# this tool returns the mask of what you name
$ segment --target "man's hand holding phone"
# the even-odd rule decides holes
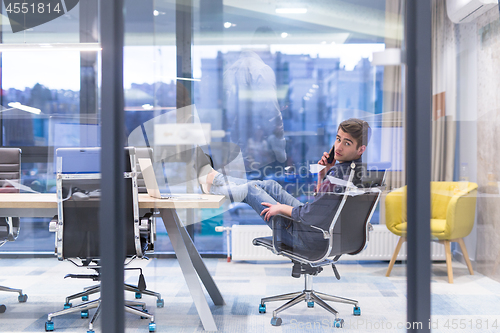
[[[334,145],[330,151],[330,153],[324,152],[322,157],[318,162],[318,164],[323,165],[326,167],[318,173],[318,180],[323,178],[328,170],[335,164],[335,148]]]

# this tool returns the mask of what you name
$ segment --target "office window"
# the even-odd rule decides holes
[[[305,4],[311,12],[305,15],[285,15],[277,13],[275,5],[259,9],[252,4],[236,4],[219,1],[194,1],[192,8],[166,1],[140,7],[129,0],[127,7],[125,61],[126,127],[129,134],[155,119],[174,123],[183,122],[175,112],[187,105],[193,105],[191,122],[209,125],[212,135],[205,149],[213,158],[216,168],[225,167],[233,156],[227,151],[232,143],[236,146],[243,160],[233,175],[250,179],[275,179],[296,197],[305,202],[310,199],[316,182],[315,175],[308,172],[308,164],[316,163],[324,151],[329,151],[334,141],[338,123],[352,117],[368,119],[373,126],[373,135],[365,158],[367,162],[391,164],[401,168],[402,155],[380,154],[389,137],[401,136],[400,127],[382,126],[384,75],[384,67],[371,65],[372,53],[385,50],[384,25],[385,1],[377,1],[367,4],[345,5],[351,10],[362,9],[377,32],[325,20],[311,22],[310,15],[320,7],[311,2]],[[195,224],[194,238],[201,251],[209,253],[225,253],[226,246],[223,234],[215,232],[215,226],[239,224],[263,224],[262,219],[246,204],[234,201],[215,211],[199,210],[191,218],[202,223]],[[201,192],[197,185],[178,188],[172,176],[185,180],[191,176],[184,170],[184,162],[163,161],[163,171],[157,171],[157,175],[179,191]],[[157,150],[172,149],[152,142],[152,132],[144,142]],[[184,25],[174,24],[176,17],[193,21]],[[401,112],[400,104],[389,111]],[[373,219],[374,224],[379,221],[378,210]],[[285,167],[294,167],[294,172],[285,171]],[[140,18],[146,19],[139,29]],[[326,9],[334,14],[334,7]],[[247,86],[241,86],[246,79]]]

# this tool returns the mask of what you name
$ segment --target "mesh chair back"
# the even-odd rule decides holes
[[[62,258],[98,259],[100,255],[100,229],[99,225],[100,195],[100,179],[78,179],[78,175],[73,179],[67,179],[63,181],[63,195],[62,208],[64,228],[63,229]],[[123,223],[123,227],[126,231],[126,256],[130,257],[136,255],[134,231],[134,220],[133,183],[131,178],[125,178],[125,199],[126,215]],[[129,150],[126,150],[125,163],[125,172],[131,172],[130,155]]]
[[[364,247],[366,243],[367,231],[367,226],[373,210],[379,196],[379,192],[369,192],[364,194],[355,196],[348,196],[343,208],[333,230],[332,249],[330,253],[331,256],[343,254],[355,254],[360,252]]]
[[[16,193],[20,191],[5,180],[8,180],[20,183],[21,151],[19,148],[0,148],[0,193]],[[0,246],[4,244],[8,241],[14,241],[18,236],[20,224],[18,217],[0,217]]]
[[[4,180],[20,181],[21,152],[20,148],[0,148],[0,193],[15,193],[19,190],[12,186]]]
[[[137,158],[136,161],[137,178],[138,190],[139,193],[147,193],[147,190],[142,174],[138,161],[139,158],[149,158],[152,162],[153,160],[153,150],[150,148],[135,148],[135,153]]]
[[[381,192],[378,188],[384,185],[385,170],[379,170],[375,168],[370,168],[365,164],[357,164],[353,172],[353,184],[365,193],[352,196],[348,194],[333,194],[329,197],[339,205],[340,213],[335,220],[335,211],[332,216],[325,216],[325,221],[329,222],[329,229],[324,230],[329,232],[331,239],[316,243],[318,250],[314,250],[292,249],[280,243],[276,232],[272,233],[275,237],[274,241],[276,246],[275,249],[287,256],[300,260],[304,260],[308,262],[320,262],[329,257],[345,254],[354,254],[358,253],[364,249],[367,237],[367,225],[370,220],[379,198]],[[315,229],[311,229],[311,232],[319,232]],[[345,199],[343,206],[340,201]]]

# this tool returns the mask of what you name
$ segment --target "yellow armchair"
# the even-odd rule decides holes
[[[453,283],[453,273],[451,263],[451,242],[458,242],[464,256],[470,274],[473,275],[473,271],[463,239],[471,232],[474,223],[477,191],[477,184],[469,182],[442,182],[435,181],[431,183],[431,217],[430,226],[432,239],[441,243],[445,246],[448,279],[449,283]],[[386,273],[386,277],[390,274],[402,245],[406,240],[407,221],[406,202],[406,186],[391,192],[386,196],[385,204],[386,212],[386,225],[389,230],[400,237]]]

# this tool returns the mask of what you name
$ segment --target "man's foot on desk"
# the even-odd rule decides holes
[[[211,181],[209,179],[207,182],[207,178],[210,178],[209,174],[216,170],[213,169],[213,160],[209,155],[205,154],[203,150],[198,146],[196,147],[195,156],[196,159],[194,164],[200,186],[203,193],[209,193]]]

